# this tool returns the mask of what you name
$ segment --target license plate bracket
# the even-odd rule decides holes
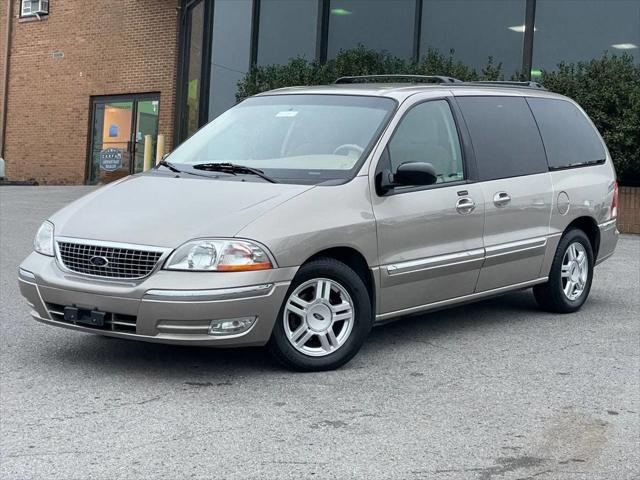
[[[69,322],[84,325],[96,327],[102,327],[104,326],[107,313],[96,310],[81,309],[76,307],[70,307],[68,306],[64,308],[64,319]]]

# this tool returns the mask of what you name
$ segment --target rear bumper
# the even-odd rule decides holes
[[[268,340],[288,288],[297,268],[285,268],[252,272],[224,273],[199,273],[159,271],[140,282],[109,282],[61,271],[54,258],[33,253],[21,265],[19,275],[20,291],[32,308],[31,315],[40,322],[69,329],[149,342],[211,346],[263,346]],[[93,327],[66,321],[63,314],[65,305],[108,313],[103,327]],[[210,321],[254,317],[256,322],[246,331],[232,335],[212,335],[208,334]]]
[[[619,233],[617,229],[616,218],[599,225],[600,235],[600,243],[598,251],[598,255],[595,264],[598,265],[611,256],[614,252],[618,241]]]

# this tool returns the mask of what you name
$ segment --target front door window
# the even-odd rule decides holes
[[[89,155],[88,184],[107,183],[130,174],[141,172],[144,166],[145,144],[145,135],[151,135],[152,139],[151,145],[154,150],[158,132],[159,99],[157,95],[142,95],[138,96],[99,97],[93,98],[91,137],[91,143]]]
[[[408,111],[397,128],[388,146],[389,157],[391,165],[391,171],[395,173],[397,169],[401,164],[409,162],[426,162],[432,164],[437,174],[437,183],[444,183],[462,181],[464,176],[461,150],[456,127],[448,102],[444,100],[436,100],[419,104]]]

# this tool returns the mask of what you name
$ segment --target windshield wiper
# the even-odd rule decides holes
[[[178,169],[174,164],[165,160],[161,160],[157,165],[162,166],[170,170],[175,173],[180,173],[187,174],[200,177],[211,178],[211,175],[201,174],[194,172],[186,171]]]
[[[164,166],[166,168],[167,168],[173,172],[178,173],[182,173],[182,171],[176,167],[171,163],[165,160],[162,160],[156,165],[160,166]]]
[[[218,171],[235,175],[240,174],[250,174],[258,176],[271,183],[279,183],[275,180],[267,175],[261,170],[241,165],[230,163],[205,163],[193,165],[194,169],[209,171]]]

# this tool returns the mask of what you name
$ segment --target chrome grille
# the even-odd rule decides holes
[[[64,241],[57,241],[59,258],[66,268],[75,272],[106,278],[135,279],[147,276],[157,264],[163,252],[159,250],[146,250],[131,248],[126,248],[104,245],[97,245]],[[108,261],[103,266],[90,262],[95,257],[103,257]]]

